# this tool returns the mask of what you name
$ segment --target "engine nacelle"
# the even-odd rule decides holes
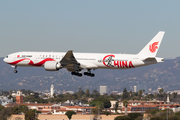
[[[61,69],[61,64],[59,62],[55,61],[47,61],[46,63],[45,61],[44,67],[46,71],[59,71],[57,70]]]

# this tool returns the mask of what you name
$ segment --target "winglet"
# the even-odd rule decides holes
[[[156,56],[158,50],[162,40],[165,33],[164,31],[159,31],[155,37],[137,54],[141,56],[154,57]]]

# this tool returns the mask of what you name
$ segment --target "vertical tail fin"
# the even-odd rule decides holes
[[[165,32],[163,31],[159,31],[155,37],[137,54],[141,56],[154,57],[156,56],[158,50],[162,40]]]

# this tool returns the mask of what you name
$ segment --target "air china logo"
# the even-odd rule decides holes
[[[151,53],[157,52],[156,51],[157,48],[158,50],[157,44],[158,46],[158,42],[154,42],[153,44],[149,45],[149,49]]]
[[[125,68],[134,68],[134,64],[133,66],[132,61],[119,61],[112,59],[116,56],[114,55],[108,55],[104,57],[103,60],[103,64],[107,67],[112,67]]]

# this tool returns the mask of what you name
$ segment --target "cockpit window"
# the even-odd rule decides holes
[[[8,58],[8,56],[5,57]]]

